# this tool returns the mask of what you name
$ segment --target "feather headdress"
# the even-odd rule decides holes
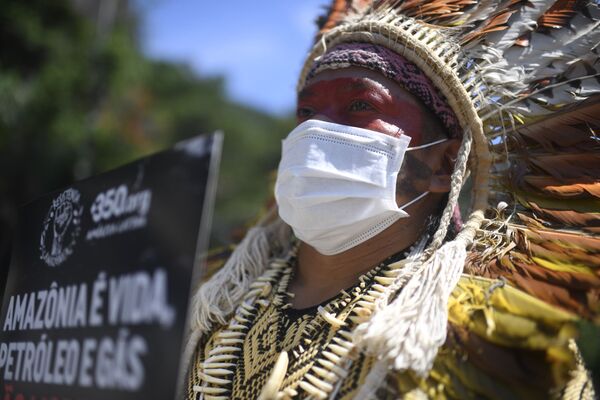
[[[445,97],[459,119],[464,134],[461,154],[468,157],[468,165],[462,164],[460,154],[456,165],[450,199],[430,250],[439,252],[449,219],[465,180],[470,174],[471,204],[468,219],[457,240],[469,248],[464,273],[450,299],[450,320],[469,324],[453,313],[467,313],[473,318],[478,312],[456,307],[456,292],[473,275],[506,282],[531,298],[531,303],[540,300],[574,316],[600,321],[600,125],[600,7],[597,1],[561,0],[403,0],[335,0],[319,22],[319,32],[301,73],[298,89],[306,84],[307,74],[316,59],[338,44],[353,42],[373,43],[392,49],[417,65],[433,82]],[[401,360],[409,350],[402,350],[395,333],[404,328],[397,313],[406,308],[396,307],[396,317],[385,313],[390,306],[385,302],[374,317],[359,328],[357,341],[389,365],[425,373],[432,365],[417,370]],[[494,320],[488,315],[484,337],[493,341]],[[527,305],[507,305],[510,312],[527,316]],[[546,350],[550,359],[557,346],[533,347]]]

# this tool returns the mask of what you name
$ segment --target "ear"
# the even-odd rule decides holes
[[[451,183],[451,176],[455,165],[457,154],[461,144],[461,139],[451,139],[444,143],[443,142],[444,148],[443,153],[441,156],[441,161],[437,169],[431,177],[429,189],[428,190],[432,193],[446,193],[450,191]]]

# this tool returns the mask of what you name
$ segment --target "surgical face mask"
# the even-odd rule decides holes
[[[313,247],[320,253],[326,255],[338,254],[370,239],[400,219],[408,216],[404,209],[425,196],[427,192],[398,208],[396,201],[396,179],[406,151],[424,148],[443,142],[445,139],[408,149],[411,138],[405,135],[394,137],[375,131],[316,120],[307,120],[299,125],[283,140],[282,153],[275,189],[275,196],[278,204],[280,217],[291,227],[298,238]]]

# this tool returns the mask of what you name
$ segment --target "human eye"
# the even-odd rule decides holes
[[[313,116],[314,112],[311,108],[307,107],[298,107],[296,111],[296,117],[299,119],[307,119]]]
[[[357,112],[374,111],[375,109],[371,104],[366,101],[362,100],[355,100],[350,103],[349,107],[349,111],[353,112]]]

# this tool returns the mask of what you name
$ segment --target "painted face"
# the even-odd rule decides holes
[[[402,88],[395,82],[376,72],[362,68],[353,67],[337,70],[326,70],[316,75],[298,95],[297,110],[297,124],[309,119],[316,119],[373,130],[392,136],[398,136],[402,133],[411,137],[410,147],[424,144],[424,131],[427,125],[425,119],[431,117],[417,98]],[[436,160],[443,158],[443,146],[434,146],[427,149],[407,152],[397,180],[397,203],[402,205],[426,191],[431,190],[430,184],[434,169],[440,163]]]
[[[344,68],[346,69],[324,71],[315,76],[299,94],[297,108],[297,120],[299,124],[308,119],[318,119],[372,130],[393,136],[398,136],[402,133],[412,137],[410,146],[422,145],[424,116],[420,102],[412,95],[403,89],[396,83],[380,74],[372,71],[360,68]]]

